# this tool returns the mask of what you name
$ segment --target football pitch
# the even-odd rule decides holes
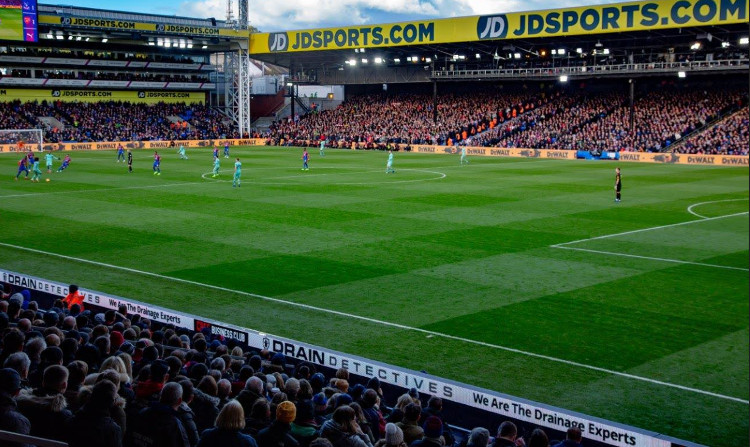
[[[395,174],[385,174],[386,156],[383,152],[328,150],[323,158],[313,148],[310,171],[301,171],[301,148],[232,148],[232,159],[223,159],[219,178],[211,178],[212,158],[209,149],[188,149],[189,160],[180,160],[174,150],[162,151],[162,176],[151,175],[152,151],[135,151],[135,173],[115,161],[115,152],[74,152],[67,171],[44,175],[50,182],[13,181],[19,154],[0,154],[0,265],[11,270],[114,294],[318,345],[713,446],[747,446],[749,382],[748,168],[472,157],[470,165],[460,166],[458,156],[395,153]],[[614,166],[622,167],[623,202],[614,204]],[[231,187],[233,160],[238,155],[243,162],[242,187]]]
[[[23,40],[22,12],[20,8],[4,8],[0,7],[0,40]]]

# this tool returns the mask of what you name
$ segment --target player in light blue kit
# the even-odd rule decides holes
[[[241,163],[239,158],[237,158],[235,164],[234,175],[232,185],[234,187],[240,187],[241,167]]]
[[[394,158],[392,150],[389,150],[389,153],[387,162],[386,173],[394,173],[396,172],[394,168],[393,167],[393,158]]]
[[[325,135],[321,135],[320,138],[320,145],[319,152],[321,157],[324,157],[325,155],[325,151],[326,139]]]
[[[462,146],[461,151],[460,161],[460,165],[467,164],[469,164],[466,153],[466,146]]]
[[[51,173],[52,172],[53,162],[54,159],[60,160],[60,158],[55,156],[50,152],[46,153],[48,154],[45,154],[45,159],[46,163],[47,173]]]
[[[186,160],[188,159],[185,148],[183,145],[180,145],[178,151],[178,153],[181,159]]]
[[[40,177],[41,179],[42,172],[39,168],[39,158],[35,156],[34,160],[32,170],[33,175],[31,181],[34,182],[39,182]]]
[[[229,143],[227,142],[225,142],[223,151],[224,157],[225,158],[229,158]]]
[[[212,177],[215,178],[219,175],[220,163],[220,158],[215,156],[214,161],[213,169],[213,173]]]

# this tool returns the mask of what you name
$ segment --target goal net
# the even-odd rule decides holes
[[[0,144],[3,144],[15,146],[12,150],[19,151],[26,151],[30,150],[35,151],[43,151],[43,129],[0,129]]]

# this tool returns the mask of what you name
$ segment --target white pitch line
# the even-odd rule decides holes
[[[589,241],[609,238],[619,236],[639,233],[659,229],[668,228],[685,225],[733,217],[748,215],[748,212],[738,213],[720,216],[682,222],[652,227],[618,233],[610,234],[567,242],[551,245],[551,247],[558,248],[562,248],[562,246],[580,243]]]
[[[145,189],[190,185],[205,184],[205,182],[184,182],[182,183],[174,183],[157,185],[122,187],[104,188],[61,191],[56,191],[32,193],[7,195],[0,195],[0,199],[25,197],[45,195],[68,194],[92,192],[100,192],[124,190]]]
[[[702,219],[708,219],[709,217],[699,214],[693,211],[693,208],[703,205],[707,204],[716,203],[728,202],[743,201],[748,201],[747,197],[740,199],[733,199],[719,200],[702,202],[690,205],[687,209],[688,212]]]
[[[517,354],[563,364],[648,383],[740,403],[746,405],[750,405],[750,401],[735,397],[636,375],[572,361],[495,344],[480,341],[405,325],[319,307],[227,288],[135,269],[35,249],[0,242],[0,246],[55,257],[62,259],[109,268],[170,281],[246,296],[266,301],[363,321],[375,324],[411,331],[442,338],[509,352]]]
[[[615,252],[604,251],[574,247],[560,246],[552,246],[555,248],[570,250],[593,253],[633,258],[666,262],[672,263],[685,264],[700,266],[743,271],[748,272],[750,269],[745,268],[721,265],[696,262],[673,259],[637,255]]]

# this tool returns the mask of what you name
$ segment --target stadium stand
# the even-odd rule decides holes
[[[134,104],[119,102],[81,103],[67,102],[43,103],[14,101],[0,104],[0,127],[11,129],[41,128],[45,130],[45,141],[52,142],[129,141],[233,138],[238,135],[225,121],[225,117],[215,110],[203,105],[170,104],[160,103],[154,105]],[[64,128],[60,129],[47,125],[39,118],[51,116],[63,124]],[[178,126],[169,120],[170,115],[179,117],[179,122],[186,124]]]
[[[405,438],[413,445],[488,445],[489,436],[463,436],[442,413],[442,400],[432,397],[422,405],[419,394],[413,390],[388,403],[377,377],[360,383],[343,368],[328,378],[307,362],[288,364],[283,354],[266,351],[254,352],[235,340],[205,332],[194,332],[158,323],[127,312],[127,307],[96,313],[59,299],[45,312],[25,289],[16,292],[9,286],[0,292],[0,436],[4,446],[32,439],[17,436],[26,435],[76,446],[224,446],[229,439],[242,441],[240,445],[264,447],[332,447],[403,447]],[[503,439],[516,439],[515,428],[503,423],[493,446],[505,445]]]
[[[709,124],[747,105],[747,94],[744,88],[694,87],[677,86],[666,81],[654,85],[640,93],[634,103],[634,129],[630,129],[629,120],[630,107],[625,93],[599,86],[597,90],[544,88],[538,91],[481,89],[470,93],[450,93],[439,96],[437,122],[433,121],[432,101],[428,95],[390,94],[359,95],[350,98],[335,110],[290,117],[275,122],[270,128],[269,139],[271,144],[312,145],[324,134],[330,147],[350,147],[353,142],[363,148],[384,148],[389,144],[419,144],[485,146],[540,149],[645,151],[654,152],[669,150],[671,145],[690,135],[694,140]],[[740,154],[745,150],[742,137],[725,139],[720,154]],[[747,135],[747,120],[738,119],[731,122],[731,132]],[[694,142],[679,150],[688,151],[695,146]]]

